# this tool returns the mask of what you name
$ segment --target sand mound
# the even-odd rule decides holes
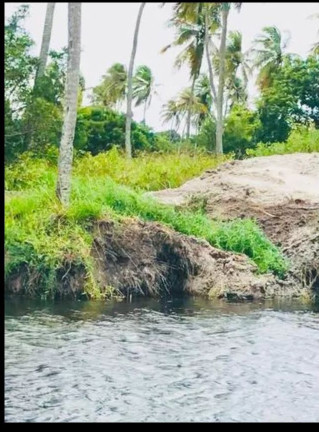
[[[227,163],[215,170],[208,170],[200,177],[189,181],[177,189],[168,189],[150,194],[162,202],[179,206],[193,206],[200,202],[212,218],[229,219],[251,217],[256,218],[258,222],[269,238],[282,249],[291,262],[291,270],[289,274],[291,284],[295,283],[303,287],[319,290],[319,153],[305,154],[299,154],[280,155],[261,157]]]

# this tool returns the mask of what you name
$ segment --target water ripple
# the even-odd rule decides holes
[[[319,316],[314,312],[293,307],[266,307],[262,305],[237,305],[213,304],[186,300],[179,303],[160,304],[145,301],[142,305],[114,305],[70,304],[33,307],[6,303],[5,336],[5,418],[7,422],[192,422],[235,422],[268,421],[272,422],[319,421]]]

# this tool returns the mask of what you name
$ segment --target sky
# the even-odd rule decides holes
[[[86,89],[100,84],[102,76],[111,65],[117,62],[128,65],[131,52],[136,19],[140,3],[82,3],[82,34],[81,71],[85,79]],[[164,54],[160,53],[161,49],[174,40],[174,29],[168,27],[167,22],[171,16],[172,4],[168,3],[162,8],[159,3],[146,3],[141,22],[135,63],[135,67],[144,64],[150,67],[154,75],[158,95],[154,96],[146,115],[146,122],[156,130],[163,130],[170,127],[162,124],[161,114],[162,106],[170,99],[176,96],[180,90],[190,85],[189,72],[186,65],[179,70],[174,69],[174,61],[181,48],[173,48]],[[229,30],[239,30],[243,36],[243,51],[249,49],[254,39],[265,26],[277,26],[281,32],[289,32],[290,36],[288,51],[305,57],[319,36],[319,20],[309,18],[315,14],[319,14],[319,3],[264,3],[243,3],[240,13],[234,10],[229,15]],[[46,8],[47,3],[28,3],[30,7],[30,14],[25,23],[25,27],[35,42],[33,53],[39,55]],[[50,49],[58,50],[67,45],[67,3],[56,3]],[[5,17],[10,16],[21,3],[6,2],[5,7]],[[252,79],[249,87],[250,101],[252,104],[257,92]],[[141,121],[143,114],[142,108],[134,108],[134,120]],[[89,103],[89,91],[85,94],[84,103]]]

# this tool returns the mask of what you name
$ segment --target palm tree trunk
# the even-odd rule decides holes
[[[227,23],[229,11],[229,6],[226,2],[222,7],[221,15],[222,19],[222,30],[220,47],[219,54],[220,58],[219,71],[219,77],[217,99],[216,109],[217,109],[216,139],[216,154],[223,154],[223,144],[222,140],[223,136],[223,96],[225,77],[225,61],[226,45],[227,27]]]
[[[143,123],[146,124],[146,113],[147,105],[147,101],[146,99],[144,103],[143,118]]]
[[[47,61],[52,29],[53,19],[54,15],[55,3],[48,3],[47,6],[44,27],[43,31],[41,48],[40,52],[38,68],[37,69],[33,87],[33,96],[28,110],[32,112],[33,102],[36,96],[35,91],[38,84],[39,80],[44,74]],[[33,137],[33,129],[32,124],[33,120],[32,117],[27,120],[27,124],[26,128],[28,132],[26,133],[25,138],[25,144],[27,149],[29,149],[32,143]]]
[[[41,78],[44,74],[45,69],[47,61],[49,49],[52,30],[53,19],[54,15],[55,3],[48,3],[46,11],[45,22],[43,32],[41,48],[40,52],[39,63],[36,74],[35,82],[34,86],[36,87],[37,82],[39,78]]]
[[[132,110],[132,91],[133,93],[132,84],[133,72],[134,62],[137,46],[139,28],[142,14],[146,3],[141,3],[138,14],[136,24],[133,41],[133,46],[130,61],[127,80],[127,108],[126,117],[125,140],[125,144],[126,154],[128,158],[132,158],[131,134]]]
[[[189,139],[190,135],[191,116],[192,107],[190,105],[187,113],[186,128],[186,139]],[[194,77],[193,80],[191,90],[191,95],[193,101],[196,77]]]
[[[209,38],[208,19],[207,13],[206,11],[205,20],[205,45],[206,57],[208,66],[209,76],[209,80],[211,89],[212,97],[215,104],[217,100],[217,98],[216,89],[214,83],[212,67],[210,56],[209,47]]]
[[[57,196],[63,205],[68,206],[70,198],[71,186],[71,176],[73,153],[73,142],[76,124],[77,108],[77,97],[79,86],[80,52],[81,52],[81,3],[68,3],[68,61],[65,94],[64,121],[59,155],[58,168],[58,177],[56,191]]]

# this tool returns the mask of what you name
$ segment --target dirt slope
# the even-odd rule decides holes
[[[200,202],[204,205],[208,214],[213,218],[231,219],[238,217],[255,217],[271,240],[281,248],[291,262],[291,270],[289,275],[290,283],[319,290],[319,153],[305,154],[300,153],[295,154],[253,158],[241,161],[234,161],[225,164],[215,170],[207,171],[200,177],[189,181],[177,189],[168,189],[151,194],[162,202],[179,206],[190,205]]]

